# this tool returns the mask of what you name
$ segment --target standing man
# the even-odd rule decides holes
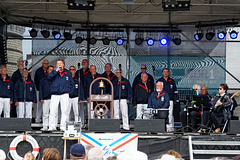
[[[149,118],[142,114],[142,110],[146,110],[148,106],[148,101],[149,95],[153,92],[153,88],[150,87],[152,87],[148,81],[148,74],[145,72],[144,71],[141,75],[141,79],[142,81],[138,83],[139,84],[135,86],[134,92],[133,105],[137,110],[137,114],[136,119],[149,119]]]
[[[42,104],[43,112],[43,128],[40,130],[45,131],[47,131],[49,126],[49,119],[50,105],[51,99],[50,88],[51,82],[47,77],[47,75],[51,73],[54,69],[54,67],[52,66],[48,66],[47,73],[46,72],[45,77],[42,78],[39,85],[39,100]]]
[[[147,69],[146,65],[141,65],[141,71],[135,78],[133,82],[133,85],[132,86],[134,91],[135,86],[140,82],[141,82],[141,74],[144,72],[148,74],[148,83],[150,84],[151,88],[154,88],[154,80],[152,76],[153,75],[151,75],[146,72],[147,70]]]
[[[14,88],[12,81],[11,81],[9,76],[7,75],[7,71],[6,67],[2,67],[1,69],[0,86],[0,104],[0,114],[1,116],[3,110],[4,112],[4,118],[10,118],[10,104],[14,103],[13,102],[13,92]]]
[[[17,113],[17,117],[20,118],[28,118],[32,119],[32,105],[36,103],[37,103],[36,93],[35,86],[34,82],[30,79],[28,77],[28,71],[27,69],[23,69],[23,72],[20,74],[24,76],[16,82],[14,86],[14,100],[16,107]],[[26,97],[24,97],[24,90],[26,93]],[[24,103],[25,100],[25,105]]]
[[[69,71],[72,73],[72,77],[74,81],[74,89],[70,95],[70,106],[69,110],[71,111],[72,106],[73,108],[73,110],[75,122],[78,122],[79,120],[83,120],[82,122],[84,122],[84,119],[85,118],[80,116],[80,119],[79,116],[79,112],[78,107],[79,109],[79,104],[80,100],[83,100],[84,98],[84,94],[83,85],[81,81],[80,84],[80,96],[79,93],[79,81],[77,76],[76,75],[76,68],[74,66],[70,66]],[[82,115],[81,112],[80,115]]]
[[[60,102],[61,108],[61,118],[60,129],[65,132],[65,127],[69,113],[69,95],[74,88],[74,82],[72,78],[72,73],[68,70],[64,68],[65,64],[64,60],[60,59],[56,61],[56,65],[57,69],[52,71],[51,73],[47,75],[48,79],[52,82],[51,85],[50,89],[51,97],[50,108],[49,125],[49,129],[47,130],[51,131],[56,130],[56,117],[58,113],[58,106]]]
[[[170,100],[169,113],[169,124],[167,126],[167,132],[173,132],[174,130],[174,118],[173,116],[174,104],[178,103],[177,102],[177,95],[178,93],[177,88],[175,82],[171,77],[170,79],[170,73],[168,68],[164,68],[162,71],[162,75],[164,75],[156,81],[159,82],[163,82],[163,90],[167,92],[169,96]]]
[[[165,91],[164,90],[163,82],[157,82],[156,85],[156,91],[152,92],[152,93],[149,97],[148,104],[148,108],[153,108],[157,109],[164,108],[168,108],[169,106],[169,99],[170,101],[168,93]]]
[[[44,78],[47,73],[47,69],[49,64],[49,62],[46,58],[44,61],[43,59],[42,65],[41,67],[37,69],[35,73],[34,80],[36,86],[37,92],[37,96],[39,95],[39,87],[41,79]],[[36,118],[35,121],[36,123],[40,123],[41,121],[43,109],[42,107],[42,103],[43,102],[39,101],[40,100],[38,96],[37,98],[38,100],[36,114]]]
[[[125,130],[129,130],[130,128],[129,129],[128,111],[128,104],[130,101],[132,97],[132,89],[130,84],[128,80],[122,76],[122,70],[118,69],[116,72],[117,80],[116,78],[113,82],[114,88],[114,119],[119,119],[119,110],[121,111],[122,115],[123,125],[123,129]],[[119,105],[120,103],[120,107]],[[120,94],[122,95],[119,95]]]
[[[21,60],[17,62],[17,66],[18,68],[13,74],[11,78],[11,79],[14,85],[17,81],[17,80],[22,79],[22,75],[24,67],[24,62]],[[28,79],[31,79],[31,77],[29,73],[28,75]]]
[[[105,66],[105,71],[102,75],[102,77],[104,77],[108,79],[112,82],[113,80],[117,78],[115,74],[111,71],[112,67],[113,66],[109,63],[108,62]],[[107,81],[106,86],[106,93],[109,94],[111,93],[111,86]]]

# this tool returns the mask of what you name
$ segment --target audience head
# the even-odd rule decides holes
[[[120,153],[117,157],[117,160],[135,160],[134,156],[130,153],[124,152]]]
[[[163,155],[162,156],[160,160],[177,160],[173,155],[165,154]]]
[[[85,150],[85,158],[88,159],[88,154],[90,149],[95,148],[91,145],[86,145],[84,146]]]
[[[80,159],[78,160],[82,159],[85,159],[85,149],[83,145],[81,144],[75,143],[77,144],[72,145],[70,149],[70,154],[71,160],[75,160]]]
[[[95,148],[90,149],[88,155],[88,160],[103,160],[103,154],[101,149],[97,147],[93,147]]]
[[[0,160],[5,160],[6,159],[6,155],[4,151],[1,149],[0,150]]]
[[[55,148],[47,148],[43,150],[43,160],[61,160],[61,156],[59,151]]]
[[[177,152],[173,150],[170,150],[166,153],[173,156],[176,158],[181,159],[182,159],[181,155]]]
[[[35,160],[36,159],[32,153],[31,151],[27,153],[26,153],[24,157],[24,160]]]

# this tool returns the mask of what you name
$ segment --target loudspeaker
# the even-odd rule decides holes
[[[233,133],[240,133],[240,121],[238,120],[230,120],[230,131],[228,132]]]
[[[120,131],[120,120],[118,119],[90,119],[89,122],[89,131]]]
[[[165,132],[166,130],[165,119],[152,119],[150,120],[134,120],[134,131],[139,132]]]
[[[0,131],[28,131],[32,130],[31,127],[31,119],[29,118],[0,118]]]

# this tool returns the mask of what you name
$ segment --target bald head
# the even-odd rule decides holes
[[[101,149],[97,147],[95,147],[91,149],[90,150],[88,154],[88,160],[103,160],[103,154]]]

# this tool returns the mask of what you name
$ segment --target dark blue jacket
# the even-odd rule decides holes
[[[50,88],[51,82],[47,77],[43,77],[40,82],[39,87],[39,101],[42,100],[46,100],[51,99]]]
[[[16,80],[22,79],[22,76],[18,68],[13,74],[11,78],[11,79],[14,85],[16,82],[18,81]],[[28,75],[28,79],[31,79],[31,75],[29,73]]]
[[[47,77],[52,83],[51,82],[50,93],[53,95],[59,95],[67,93],[72,94],[71,92],[73,91],[74,86],[74,82],[72,77],[72,73],[69,70],[65,69],[60,73],[55,70],[53,70],[49,75],[48,73]]]
[[[26,102],[30,102],[37,103],[36,92],[35,86],[34,82],[31,79],[27,79],[26,84]],[[14,86],[14,102],[24,102],[24,84],[23,79],[19,79],[19,81],[18,79]]]
[[[79,80],[77,76],[76,76],[73,78],[74,82],[74,87],[72,93],[71,95],[70,93],[70,98],[73,98],[78,97],[79,86],[78,88],[79,84]],[[83,84],[81,80],[80,81],[80,95],[79,100],[84,100],[84,95]]]
[[[157,91],[154,91],[149,97],[148,104],[148,108],[153,108],[157,109],[162,108],[168,108],[169,106],[169,100],[170,102],[169,95],[168,96],[167,92],[163,91],[158,95]]]
[[[138,104],[148,104],[148,100],[149,96],[153,91],[153,88],[150,87],[152,87],[148,82],[147,85],[147,89],[145,86],[141,81],[139,84],[135,86],[134,93],[133,101],[132,101],[134,106],[136,106]]]
[[[97,74],[93,77],[95,78],[93,78],[91,74],[89,74],[85,77],[84,84],[85,89],[84,90],[86,100],[89,96],[90,85],[94,79],[101,77],[100,76],[100,74],[96,73]],[[101,94],[101,89],[97,86],[99,86],[99,82],[101,81],[97,81],[93,84],[92,89],[92,94],[97,95],[97,94]],[[104,95],[106,92],[106,88],[104,88],[103,91]]]
[[[108,78],[112,83],[114,79],[117,79],[116,75],[112,72],[109,74],[109,78],[108,75],[106,73],[105,71],[101,76],[101,77]],[[107,94],[111,94],[111,86],[107,81],[106,83],[106,92]]]
[[[91,74],[89,68],[86,68],[88,69],[84,72],[86,73],[83,73],[83,68],[81,68],[81,69],[76,72],[76,76],[78,77],[79,76],[79,72],[80,70],[80,78],[83,83],[84,86],[84,81],[85,77],[89,74]]]
[[[167,92],[170,98],[170,100],[173,100],[174,104],[175,104],[178,99],[178,93],[177,88],[175,82],[172,78],[168,78],[168,79],[166,82],[165,79],[162,77],[158,79],[157,82],[163,82],[164,87],[163,90]]]
[[[129,82],[126,78],[122,77],[121,82],[121,99],[126,99],[130,101],[132,97],[132,90],[131,86]],[[114,79],[113,83],[114,87],[114,98],[115,100],[119,99],[119,87],[120,83],[119,83],[118,79]]]
[[[141,78],[141,73],[142,75],[141,71],[135,78],[132,85],[133,89],[134,89],[134,88],[138,83],[142,81]],[[151,88],[154,88],[154,80],[152,76],[153,75],[151,75],[147,73],[148,75],[148,81],[151,86]]]
[[[41,67],[37,69],[34,76],[34,80],[36,87],[37,91],[39,91],[40,80],[45,77],[46,71],[44,71],[43,67]]]
[[[9,76],[7,76],[4,82],[2,76],[0,76],[0,97],[5,98],[10,98],[10,101],[13,101],[13,97],[14,87],[12,82]]]

